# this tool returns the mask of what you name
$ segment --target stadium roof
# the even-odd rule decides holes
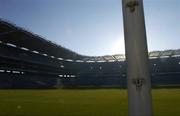
[[[52,58],[56,58],[62,60],[73,62],[73,61],[78,62],[107,62],[124,61],[125,59],[125,55],[123,54],[110,55],[100,56],[84,56],[70,50],[61,46],[46,39],[42,37],[31,32],[25,30],[25,29],[18,27],[14,24],[7,22],[9,21],[0,20],[0,43],[4,43],[7,45],[20,48],[20,49],[25,50],[32,51],[32,52],[37,54],[41,54],[45,56],[49,56]],[[151,58],[155,58],[172,57],[180,56],[180,49],[176,50],[172,50],[160,51],[154,51],[149,53],[149,57]]]

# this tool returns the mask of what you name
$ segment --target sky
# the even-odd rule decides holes
[[[121,0],[0,0],[0,18],[7,20],[19,26],[24,28],[29,31],[39,35],[43,37],[64,47],[83,55],[96,56],[118,54],[123,54],[125,53],[123,25],[122,10],[121,4]],[[144,0],[144,7],[146,27],[148,46],[148,51],[161,50],[176,49],[180,49],[180,0]]]

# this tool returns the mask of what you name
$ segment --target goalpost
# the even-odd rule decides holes
[[[123,17],[124,27],[125,43],[125,47],[127,66],[127,73],[128,93],[128,102],[129,116],[152,116],[152,105],[151,88],[151,84],[149,70],[147,43],[146,36],[145,23],[143,7],[143,0],[122,0]]]

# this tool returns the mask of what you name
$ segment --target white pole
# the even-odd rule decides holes
[[[128,100],[129,116],[152,116],[152,104],[151,89],[150,74],[149,76],[148,55],[147,44],[146,35],[145,24],[143,6],[143,0],[122,0],[123,11],[124,31],[125,39],[126,57],[127,65],[128,95]]]

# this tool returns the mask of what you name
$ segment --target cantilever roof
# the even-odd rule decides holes
[[[110,55],[100,56],[86,56],[80,55],[70,50],[52,42],[44,38],[25,30],[25,29],[18,27],[15,25],[6,21],[0,20],[0,43],[5,43],[8,45],[15,46],[24,50],[28,50],[33,52],[36,53],[42,54],[45,56],[49,56],[52,58],[57,58],[61,60],[69,61],[86,62],[105,62],[124,61],[125,59],[125,55],[123,54]],[[180,56],[180,49],[176,50],[172,50],[160,51],[154,51],[149,53],[149,57],[152,58],[170,57],[175,56]]]
[[[179,56],[180,56],[180,49],[176,49],[178,50],[169,50],[161,51],[157,51],[149,52],[149,57],[158,57],[156,58],[166,57]]]
[[[25,30],[25,29],[15,26],[15,25],[5,21],[1,20],[0,21],[0,41],[1,41],[5,43],[10,43],[19,47],[27,48],[28,49],[32,51],[38,51],[38,52],[43,54],[47,54],[51,56],[58,57],[69,58],[79,59],[83,57],[82,56],[72,51],[54,43],[45,39],[44,38],[30,32]]]

